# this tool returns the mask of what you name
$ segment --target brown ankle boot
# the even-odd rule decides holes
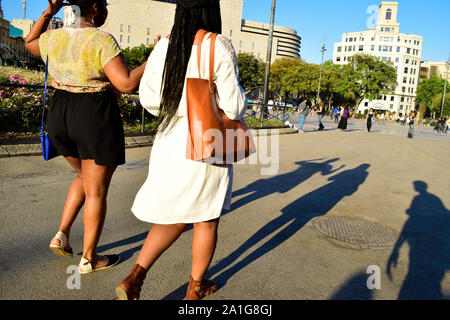
[[[139,300],[140,295],[141,287],[146,276],[147,271],[141,265],[135,264],[132,269],[129,275],[117,285],[116,289],[115,289],[118,300]]]
[[[213,293],[217,290],[217,286],[215,282],[212,280],[205,280],[197,281],[190,277],[189,284],[188,286],[186,295],[185,300],[200,300],[209,295]]]

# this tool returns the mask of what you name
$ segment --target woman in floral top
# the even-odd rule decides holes
[[[53,80],[52,85],[57,89],[51,98],[47,123],[49,138],[58,151],[78,173],[69,189],[58,232],[49,245],[56,255],[71,256],[73,253],[68,241],[71,227],[83,205],[84,241],[83,254],[79,267],[81,274],[108,268],[118,264],[119,255],[101,256],[95,253],[106,215],[106,198],[111,178],[117,166],[125,162],[124,133],[115,92],[131,93],[137,90],[146,65],[144,65],[130,72],[118,45],[113,36],[96,28],[105,24],[108,13],[106,0],[69,0],[69,4],[78,6],[81,16],[75,25],[59,29],[46,31],[52,17],[65,5],[62,0],[48,0],[49,4],[32,29],[26,39],[26,49],[35,56],[41,56],[45,62],[48,58],[49,72]]]

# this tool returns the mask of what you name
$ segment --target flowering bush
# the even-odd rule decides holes
[[[17,132],[39,132],[41,123],[44,93],[44,89],[24,88],[16,88],[4,86],[0,86],[0,132],[6,132],[10,131]],[[0,66],[0,83],[12,83],[24,85],[28,84],[37,85],[43,85],[45,81],[45,75],[43,72],[31,71],[10,67],[6,67]],[[127,95],[123,95],[118,103],[120,112],[125,126],[135,126],[141,123],[142,119],[142,109],[137,96]],[[145,112],[145,123],[150,123],[154,118],[147,112]]]
[[[43,90],[36,90],[28,88],[15,88],[2,86],[0,89],[0,132],[7,131],[34,131],[38,130],[40,122],[40,113],[42,109],[43,101]],[[11,83],[24,85],[27,84],[42,84],[44,80],[44,75],[38,72],[21,70],[21,72],[17,74],[18,69],[11,67],[0,67],[0,83]]]

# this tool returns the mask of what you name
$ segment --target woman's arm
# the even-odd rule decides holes
[[[139,84],[145,70],[147,62],[135,69],[130,72],[122,53],[121,53],[112,59],[104,66],[103,70],[106,75],[114,87],[118,90],[123,93],[132,93],[136,92],[139,87]]]
[[[46,31],[50,22],[52,18],[63,6],[68,5],[63,3],[63,0],[48,0],[49,6],[42,14],[32,28],[25,41],[25,47],[32,55],[40,57],[41,55],[39,44],[39,39],[42,33]]]

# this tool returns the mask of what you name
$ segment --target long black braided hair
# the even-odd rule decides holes
[[[177,0],[174,24],[171,33],[162,80],[162,97],[160,107],[160,113],[156,123],[160,132],[164,131],[169,125],[176,113],[182,96],[187,68],[190,58],[193,44],[197,31],[201,29],[220,34],[222,31],[222,26],[219,0]]]

